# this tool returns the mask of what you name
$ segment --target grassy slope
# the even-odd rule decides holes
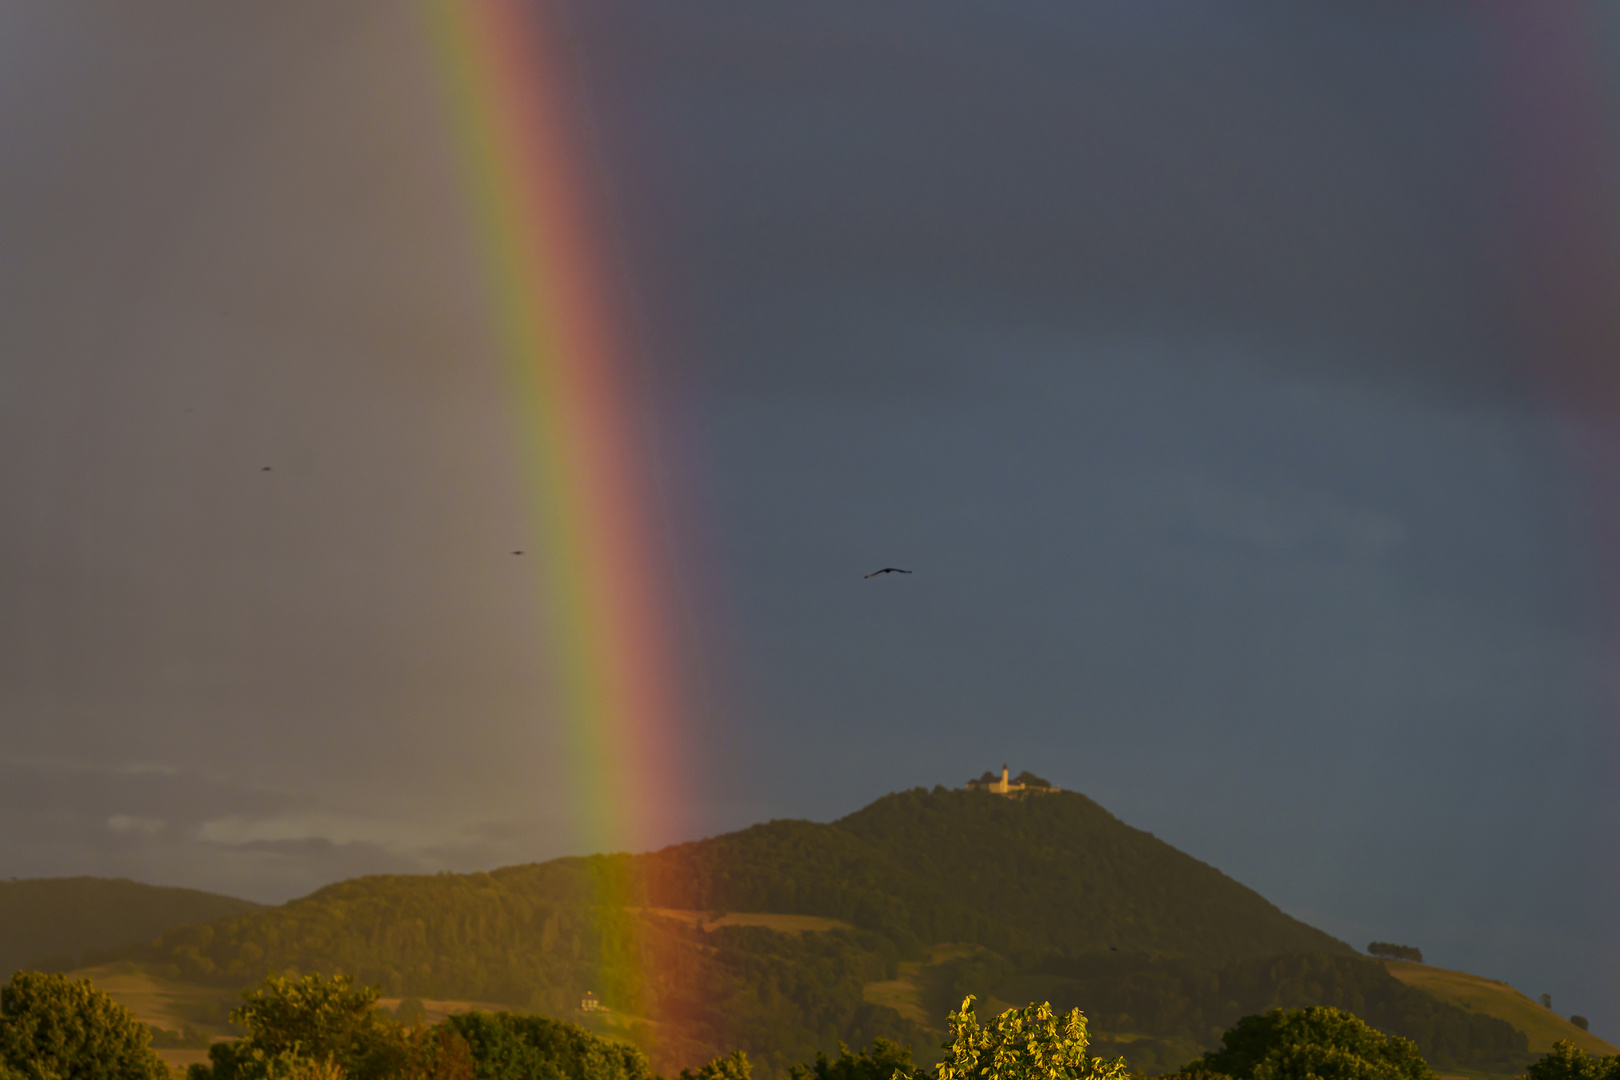
[[[191,889],[152,886],[126,880],[79,877],[0,882],[0,980],[25,965],[69,968],[80,962],[84,954],[154,939],[173,928],[261,910],[260,904]]]
[[[1424,964],[1393,961],[1385,965],[1394,976],[1439,998],[1467,1009],[1503,1019],[1528,1036],[1531,1052],[1539,1055],[1548,1052],[1556,1040],[1568,1039],[1589,1053],[1604,1056],[1620,1054],[1620,1049],[1591,1033],[1582,1031],[1567,1020],[1502,982],[1467,973],[1439,968]]]
[[[89,979],[95,987],[132,1012],[142,1023],[176,1032],[189,1028],[213,1041],[233,1035],[228,1026],[228,1012],[239,1003],[239,995],[233,991],[199,985],[159,974],[149,966],[124,961],[78,969],[67,973],[70,979]],[[154,1051],[172,1068],[184,1070],[188,1065],[207,1061],[207,1050],[198,1048],[161,1048]]]
[[[162,975],[148,966],[126,961],[73,970],[66,975],[72,979],[89,979],[95,987],[132,1012],[143,1023],[173,1031],[189,1028],[213,1039],[229,1037],[228,1014],[239,1002],[239,993],[221,988],[208,987]]]

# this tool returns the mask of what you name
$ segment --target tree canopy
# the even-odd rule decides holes
[[[300,977],[272,977],[243,995],[243,1004],[231,1013],[232,1022],[248,1031],[240,1042],[218,1042],[209,1047],[210,1065],[193,1065],[187,1074],[194,1080],[310,1080],[321,1075],[369,1080],[408,1074],[416,1067],[435,1061],[439,1045],[423,1037],[412,1038],[407,1030],[387,1021],[376,1007],[378,992],[372,988],[356,988],[349,977],[312,975]]]
[[[399,1025],[378,1008],[375,988],[357,988],[347,976],[271,977],[245,996],[231,1018],[248,1032],[238,1043],[216,1042],[210,1049],[210,1065],[193,1065],[188,1074],[191,1080],[475,1080],[656,1080],[644,1055],[634,1047],[598,1037],[572,1024],[539,1016],[476,1012],[454,1015],[435,1027]],[[714,1080],[749,1080],[745,1070],[739,1077],[727,1073]]]
[[[1408,961],[1422,963],[1424,958],[1421,950],[1416,947],[1385,942],[1373,941],[1367,947],[1368,954],[1382,959]]]
[[[1434,1074],[1412,1041],[1382,1033],[1351,1013],[1331,1007],[1312,1007],[1293,1010],[1274,1009],[1264,1014],[1245,1017],[1223,1035],[1221,1048],[1205,1055],[1182,1072],[1183,1077],[1225,1076],[1238,1080],[1435,1080]]]
[[[244,994],[243,1004],[231,1014],[232,1021],[248,1031],[247,1041],[267,1053],[300,1052],[314,1059],[336,1061],[350,1071],[383,1035],[383,1023],[375,1008],[380,994],[373,988],[355,988],[351,977],[310,975],[301,977],[270,977],[258,988]]]
[[[1550,1052],[1525,1070],[1525,1080],[1620,1080],[1620,1055],[1603,1057],[1592,1056],[1569,1040],[1558,1040]]]
[[[644,1054],[634,1047],[598,1037],[573,1024],[543,1017],[503,1013],[471,1012],[450,1017],[445,1024],[466,1041],[477,1064],[478,1080],[657,1080]]]
[[[30,1080],[170,1080],[167,1066],[150,1050],[150,1030],[128,1011],[85,980],[71,981],[57,974],[18,971],[0,993],[0,1077],[7,1071]]]
[[[818,1052],[813,1064],[791,1066],[789,1072],[790,1080],[891,1080],[897,1073],[903,1077],[911,1077],[917,1071],[911,1048],[880,1037],[873,1041],[870,1051],[859,1051],[852,1055],[847,1045],[841,1042],[839,1057],[831,1060],[825,1052]]]
[[[1046,1003],[1004,1011],[986,1026],[979,1025],[970,995],[948,1019],[950,1036],[945,1057],[935,1069],[936,1080],[1120,1080],[1129,1072],[1123,1058],[1108,1061],[1087,1055],[1089,1041],[1086,1019],[1077,1008],[1060,1017]]]
[[[679,1076],[679,1080],[751,1080],[752,1067],[745,1052],[739,1050],[714,1059],[695,1070],[683,1069]]]

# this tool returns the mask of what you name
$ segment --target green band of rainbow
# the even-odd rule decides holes
[[[680,805],[674,787],[681,772],[674,755],[677,705],[655,505],[624,343],[616,330],[623,325],[584,163],[547,27],[534,9],[510,0],[423,0],[422,5],[443,73],[477,223],[498,343],[520,421],[544,573],[543,598],[550,643],[547,660],[555,690],[550,721],[566,730],[571,761],[536,771],[555,782],[575,776],[580,842],[590,851],[640,849],[667,829],[667,815]]]

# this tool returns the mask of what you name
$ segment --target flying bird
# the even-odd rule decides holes
[[[523,550],[518,550],[511,553],[516,556],[520,556],[524,554]]]
[[[266,467],[262,467],[261,471],[272,471],[272,468],[268,466],[264,466]]]
[[[864,576],[867,579],[884,574],[897,573],[910,574],[914,571],[891,567],[887,567]]]

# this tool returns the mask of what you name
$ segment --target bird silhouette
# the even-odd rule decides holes
[[[910,574],[914,571],[891,567],[887,567],[864,576],[867,579],[884,574],[897,573]]]
[[[264,466],[266,467],[262,467],[261,471],[272,471],[272,468],[268,466]]]
[[[524,554],[523,550],[518,550],[511,553],[516,556],[520,556]]]

